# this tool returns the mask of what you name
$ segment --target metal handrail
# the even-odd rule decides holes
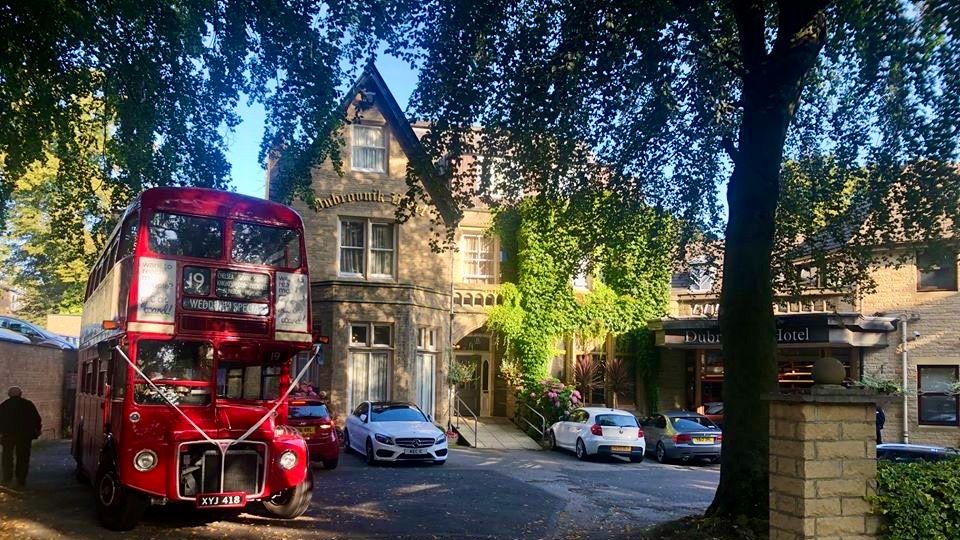
[[[456,396],[456,402],[455,408],[456,426],[459,431],[461,414],[460,408],[461,404],[471,415],[474,421],[473,432],[474,430],[474,447],[477,448],[478,438],[478,417],[464,401],[458,396]]]
[[[546,418],[539,412],[528,404],[526,403],[522,403],[523,406],[538,417],[540,420],[540,427],[538,430],[537,426],[528,419],[523,415],[521,413],[520,418],[530,426],[530,428],[539,433],[541,439],[544,437],[546,429]]]

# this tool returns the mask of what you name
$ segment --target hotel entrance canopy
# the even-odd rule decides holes
[[[897,318],[888,317],[864,316],[858,313],[802,313],[777,315],[775,334],[778,346],[801,347],[849,347],[880,348],[888,345],[887,335],[896,329]],[[720,349],[722,337],[718,319],[714,317],[695,317],[675,318],[667,317],[650,322],[648,328],[655,332],[657,346],[682,349]]]

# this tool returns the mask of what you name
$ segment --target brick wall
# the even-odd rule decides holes
[[[58,439],[65,436],[63,420],[65,413],[65,379],[67,372],[74,372],[76,364],[76,351],[66,351],[45,347],[0,341],[0,400],[7,398],[6,392],[9,387],[15,385],[23,388],[23,397],[32,401],[40,413],[43,425],[41,439]]]
[[[770,476],[770,540],[828,540],[876,538],[877,521],[866,498],[876,492],[875,447],[873,443],[875,406],[873,402],[831,403],[773,401],[770,406]]]

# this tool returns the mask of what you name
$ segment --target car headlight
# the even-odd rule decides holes
[[[443,434],[439,436],[438,436],[436,440],[435,439],[435,444],[441,444],[447,441],[446,436],[447,435]]]
[[[134,460],[134,465],[135,469],[141,472],[145,472],[153,469],[156,465],[158,461],[157,454],[151,450],[142,450],[136,454]]]
[[[298,461],[297,455],[293,451],[287,450],[282,453],[279,459],[279,465],[285,470],[290,470],[295,467]]]
[[[392,437],[386,435],[380,434],[375,434],[375,439],[379,442],[383,444],[392,445],[394,444],[394,441]]]

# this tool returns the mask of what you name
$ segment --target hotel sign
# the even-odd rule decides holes
[[[825,327],[814,327],[805,326],[801,327],[783,327],[776,330],[777,344],[812,343],[828,342],[829,337],[829,330]],[[711,329],[687,329],[682,331],[683,344],[696,345],[719,345],[721,341],[721,332]]]
[[[354,202],[363,202],[388,203],[398,207],[403,200],[404,194],[399,193],[383,192],[379,190],[373,190],[366,192],[347,193],[330,195],[317,199],[317,205],[322,209],[330,208],[342,204]],[[421,216],[426,213],[426,207],[421,204],[417,204],[413,214]]]

